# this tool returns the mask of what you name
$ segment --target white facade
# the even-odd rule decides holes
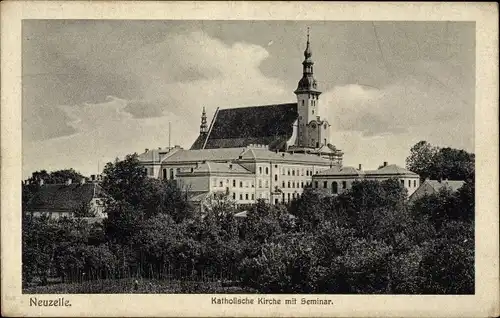
[[[393,178],[398,179],[402,186],[407,190],[408,196],[412,195],[420,185],[420,180],[419,175],[403,168],[393,165],[388,165],[385,162],[382,167],[376,170],[363,171],[363,170],[350,167],[335,168],[329,169],[313,177],[313,182],[312,187],[315,188],[325,189],[334,194],[339,194],[350,189],[354,181],[371,180],[382,181]]]

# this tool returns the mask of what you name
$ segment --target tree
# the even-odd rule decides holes
[[[433,146],[425,141],[420,141],[411,148],[410,155],[406,160],[406,168],[420,175],[422,181],[427,178],[433,179],[468,180],[474,180],[474,173],[475,155],[459,149],[454,149],[449,147],[441,148]]]
[[[76,171],[72,168],[67,169],[57,170],[50,172],[45,171],[47,170],[42,170],[33,172],[31,177],[25,181],[28,184],[34,183],[37,184],[43,179],[44,184],[59,184],[64,183],[70,179],[77,182],[86,178],[82,174]]]
[[[410,156],[406,158],[406,168],[420,175],[421,180],[434,176],[436,172],[434,164],[436,155],[439,150],[435,147],[434,147],[429,143],[425,141],[421,141],[416,144],[410,149]]]
[[[117,201],[124,201],[136,207],[141,205],[145,196],[147,182],[148,178],[145,170],[140,164],[137,154],[133,154],[131,155],[127,155],[124,160],[117,160],[113,163],[107,163],[103,171],[103,179],[101,185],[104,191],[112,198]]]

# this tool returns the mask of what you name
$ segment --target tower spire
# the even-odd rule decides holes
[[[203,107],[201,119],[200,132],[202,134],[206,133],[208,132],[207,119],[206,114],[205,107]]]
[[[313,71],[313,67],[314,63],[312,59],[312,52],[310,42],[310,29],[311,28],[307,27],[307,37],[306,48],[304,52],[304,61],[302,62],[303,68],[303,75],[301,79],[298,84],[298,86],[295,92],[302,92],[315,91],[319,92],[317,89],[317,83],[314,78]]]

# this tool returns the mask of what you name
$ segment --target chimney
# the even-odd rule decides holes
[[[389,162],[384,161],[383,163],[383,167],[386,167],[388,163]]]
[[[72,179],[68,179],[66,182],[66,185],[71,185],[72,183]]]
[[[361,171],[362,169],[362,164],[359,164],[359,169],[357,169]]]

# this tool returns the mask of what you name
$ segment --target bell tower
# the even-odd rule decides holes
[[[299,80],[297,89],[293,92],[297,95],[298,124],[298,131],[297,146],[302,147],[316,147],[318,143],[317,136],[309,136],[309,131],[308,127],[311,122],[319,119],[319,97],[321,93],[317,87],[317,81],[314,79],[313,70],[314,63],[312,59],[312,52],[310,46],[309,29],[308,27],[307,34],[306,50],[304,51],[303,72],[302,78]]]
[[[200,134],[204,134],[208,133],[207,119],[206,114],[205,107],[203,107],[201,119],[200,132]]]

